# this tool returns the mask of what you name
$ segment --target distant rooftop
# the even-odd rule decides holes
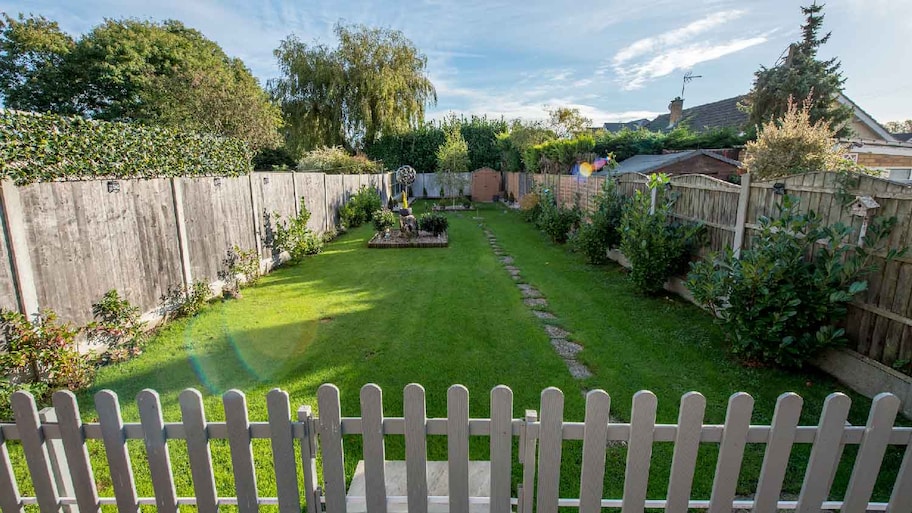
[[[653,155],[642,154],[633,156],[620,162],[617,167],[610,170],[604,170],[595,174],[599,176],[635,173],[647,174],[661,168],[674,163],[689,159],[698,155],[704,155],[727,163],[737,167],[742,167],[739,161],[728,158],[709,150],[689,150],[665,154]]]
[[[683,109],[681,119],[676,126],[685,125],[696,131],[729,127],[734,128],[741,128],[748,122],[748,114],[738,108],[738,104],[747,96],[741,95],[710,103]],[[653,131],[668,130],[670,114],[662,114],[644,126]]]

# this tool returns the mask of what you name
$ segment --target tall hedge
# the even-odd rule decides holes
[[[82,118],[8,110],[0,110],[0,177],[13,179],[19,185],[40,181],[67,180],[99,178],[143,178],[185,176],[237,176],[251,171],[252,152],[243,141],[171,128],[124,123],[89,120]]]

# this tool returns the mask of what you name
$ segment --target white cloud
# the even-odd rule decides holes
[[[596,75],[605,75],[610,68],[614,71],[617,81],[623,90],[632,90],[641,88],[649,81],[672,73],[677,70],[686,70],[697,64],[717,59],[767,41],[769,33],[750,37],[733,38],[721,42],[711,38],[693,42],[697,37],[707,33],[721,32],[727,26],[745,14],[744,10],[729,10],[715,13],[660,35],[641,39],[619,50],[612,58],[610,66],[603,66],[596,71]]]

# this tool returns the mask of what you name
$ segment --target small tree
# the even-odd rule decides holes
[[[828,122],[822,119],[811,121],[811,98],[806,99],[801,106],[789,98],[788,108],[782,118],[769,121],[762,126],[756,140],[746,143],[746,153],[743,160],[746,170],[756,177],[767,179],[814,171],[845,171],[858,169],[853,163],[843,157],[845,149],[836,142],[836,135]]]
[[[469,181],[465,175],[469,170],[470,163],[467,144],[462,136],[458,125],[453,125],[447,129],[444,143],[437,149],[437,160],[438,166],[437,179],[447,194],[457,191],[462,191]],[[460,195],[455,193],[453,203],[455,206],[455,196]]]
[[[579,133],[584,131],[592,124],[592,120],[582,115],[578,108],[562,107],[551,109],[548,110],[549,120],[548,124],[550,129],[554,131],[560,138],[569,138],[574,136]]]

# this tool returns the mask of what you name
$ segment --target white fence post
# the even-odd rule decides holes
[[[26,315],[30,318],[39,311],[39,306],[33,270],[29,253],[27,235],[25,227],[24,210],[21,204],[19,191],[13,180],[3,180],[0,184],[0,207],[4,229],[12,266],[11,270],[20,312]]]
[[[741,251],[743,246],[746,226],[746,222],[749,205],[751,190],[751,176],[749,172],[741,176],[741,180],[735,230],[734,233],[733,250],[735,258],[740,258]]]
[[[46,441],[47,451],[53,476],[59,497],[75,497],[75,491],[69,465],[64,450],[62,439],[49,439]],[[58,421],[55,409],[50,407],[39,410],[39,418],[42,424],[57,424]],[[74,504],[63,505],[63,513],[79,513],[78,505]]]

